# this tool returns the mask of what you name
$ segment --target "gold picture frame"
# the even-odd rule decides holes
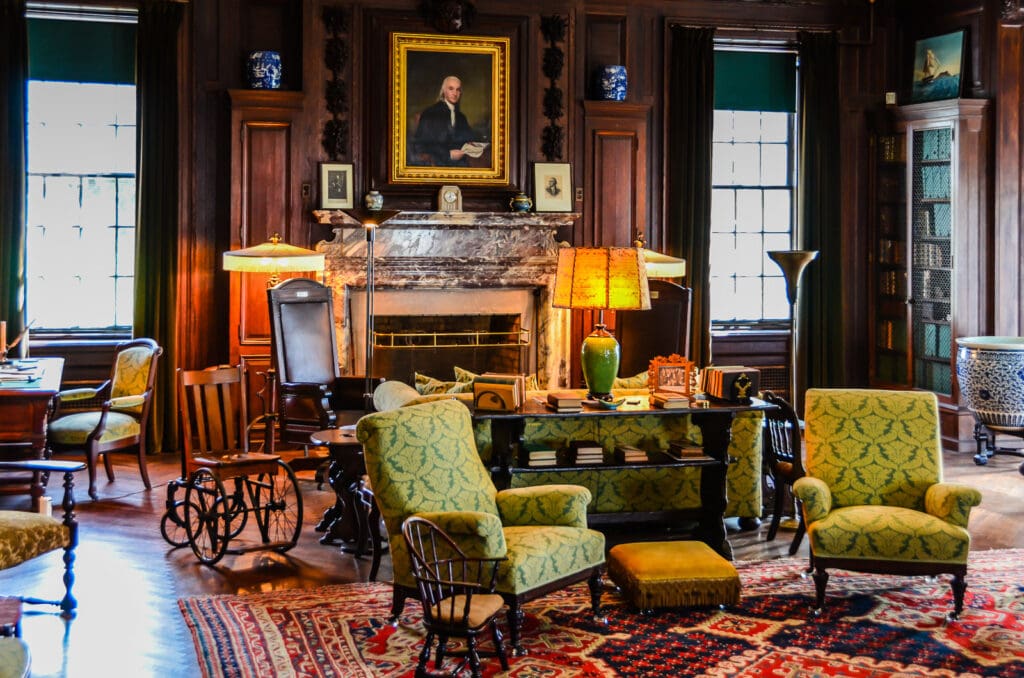
[[[392,150],[389,179],[393,183],[430,184],[496,185],[509,183],[509,56],[510,42],[509,38],[441,35],[393,32],[391,36],[391,108]],[[459,82],[460,95],[452,107],[444,101],[446,88],[455,82],[448,80],[454,76]]]
[[[677,354],[673,354],[669,356],[657,356],[650,361],[648,375],[648,387],[650,391],[655,392],[668,389],[686,395],[692,395],[691,385],[695,363]]]

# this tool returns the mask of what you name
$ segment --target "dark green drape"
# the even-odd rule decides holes
[[[691,321],[692,327],[689,357],[699,365],[707,365],[711,359],[710,306],[710,246],[712,151],[714,91],[714,29],[672,25],[671,30],[671,58],[668,68],[669,87],[667,155],[669,159],[668,168],[666,253],[686,259],[687,265],[687,283],[693,292]]]
[[[156,0],[141,3],[139,10],[136,66],[138,119],[137,200],[134,335],[154,338],[165,350],[159,364],[150,427],[152,451],[177,449],[177,410],[175,390],[175,367],[177,363],[176,328],[176,286],[177,282],[179,181],[178,176],[178,93],[177,34],[183,12],[182,4]]]
[[[24,327],[25,316],[26,234],[25,230],[26,170],[26,95],[28,64],[27,31],[24,0],[0,1],[0,124],[0,320],[7,320],[7,337],[12,341]]]
[[[803,248],[819,251],[818,259],[807,267],[800,289],[801,343],[799,355],[806,356],[806,377],[801,384],[816,387],[842,386],[845,349],[843,326],[842,236],[840,206],[839,150],[840,145],[838,48],[835,33],[804,33],[799,34],[800,78],[800,123],[798,185],[798,221]]]

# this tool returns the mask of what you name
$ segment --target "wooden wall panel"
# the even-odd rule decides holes
[[[1020,76],[1024,68],[1024,26],[1020,21],[1024,16],[1019,16],[1001,26],[998,33],[998,88],[1000,95],[996,102],[995,149],[996,168],[995,177],[995,224],[994,241],[1000,245],[994,248],[994,333],[998,335],[1018,336],[1024,333],[1024,249],[1022,245],[1021,230],[1024,223],[1024,205],[1020,199],[1024,188],[1024,146],[1021,142],[1024,131],[1024,121],[1020,112],[1024,109],[1024,90]]]

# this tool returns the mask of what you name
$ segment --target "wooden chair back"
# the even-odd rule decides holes
[[[656,356],[669,356],[675,354],[688,358],[689,348],[691,305],[691,290],[666,280],[650,279],[649,284],[651,299],[651,309],[643,311],[620,311],[615,314],[615,335],[621,346],[619,377],[630,377],[648,370],[650,360]]]
[[[177,370],[179,395],[179,409],[182,423],[183,443],[183,477],[187,477],[195,468],[193,458],[203,456],[216,457],[249,453],[247,405],[244,396],[244,374],[241,366],[219,366],[201,370]]]
[[[332,290],[316,281],[305,278],[291,278],[267,290],[271,321],[271,351],[276,366],[278,378],[281,383],[333,384],[340,374],[336,340]]]

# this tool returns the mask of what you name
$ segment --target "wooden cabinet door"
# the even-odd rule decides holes
[[[301,208],[301,179],[298,173],[297,141],[301,133],[300,125],[303,97],[302,92],[255,90],[230,90],[232,135],[231,178],[231,250],[267,243],[275,232],[286,242],[295,244],[291,227],[303,223]],[[231,364],[242,364],[248,376],[250,412],[255,416],[263,410],[256,393],[263,385],[263,379],[257,375],[270,367],[270,325],[266,290],[270,275],[232,272],[230,276],[229,351]]]

